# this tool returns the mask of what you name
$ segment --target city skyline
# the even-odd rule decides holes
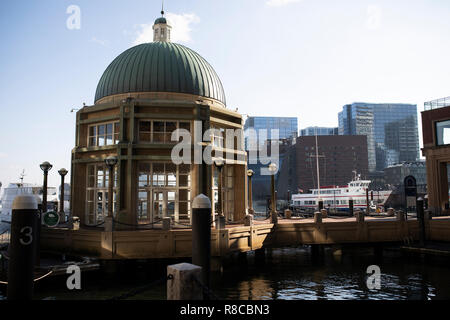
[[[175,42],[187,44],[206,58],[216,70],[224,85],[228,108],[249,116],[294,116],[300,119],[299,126],[337,126],[337,114],[343,105],[356,101],[417,104],[420,113],[424,102],[448,95],[445,85],[445,76],[450,67],[445,56],[448,43],[441,41],[450,35],[449,23],[445,18],[450,11],[450,6],[447,2],[399,1],[394,4],[387,1],[349,1],[344,4],[327,1],[261,1],[250,0],[243,2],[198,2],[167,1],[165,5],[168,19],[173,21]],[[53,4],[35,1],[27,3],[1,3],[0,8],[2,37],[4,45],[0,60],[3,109],[0,125],[2,136],[11,139],[0,151],[0,181],[5,185],[18,180],[20,173],[25,169],[25,182],[41,183],[43,177],[38,165],[45,160],[55,165],[49,176],[50,185],[59,186],[58,168],[70,169],[71,150],[74,146],[75,116],[71,109],[93,104],[96,85],[107,65],[120,53],[136,44],[148,41],[148,27],[160,13],[160,2],[136,1],[125,4],[105,2],[63,1]],[[79,6],[81,17],[80,29],[68,29],[69,18],[77,11],[69,10],[72,5]],[[434,43],[442,43],[440,50],[428,50]],[[273,21],[282,21],[283,28],[273,28]]]

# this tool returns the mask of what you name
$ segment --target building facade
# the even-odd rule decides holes
[[[386,184],[394,187],[397,186],[403,186],[404,180],[407,176],[413,176],[416,180],[417,185],[420,185],[422,189],[426,189],[427,179],[426,169],[426,165],[425,161],[416,161],[412,162],[405,162],[393,165],[388,167],[384,169],[384,180]]]
[[[327,186],[347,185],[354,177],[354,172],[361,174],[361,178],[366,179],[368,174],[368,165],[367,140],[365,136],[356,135],[352,136],[317,136],[319,163],[320,185]],[[306,193],[311,189],[317,188],[316,138],[312,136],[306,136],[304,137],[299,137],[295,146],[296,175],[297,186],[300,191]],[[279,185],[285,183],[279,181]]]
[[[210,199],[214,198],[212,213],[217,210],[218,171],[214,165],[195,161],[195,154],[207,145],[211,147],[212,160],[224,158],[222,198],[222,211],[229,221],[243,219],[246,211],[246,163],[242,132],[243,120],[241,115],[226,108],[225,94],[220,79],[209,63],[197,53],[187,47],[170,42],[170,27],[165,18],[161,17],[154,22],[154,42],[137,45],[120,54],[106,69],[97,86],[94,105],[84,107],[76,113],[76,145],[72,151],[71,202],[72,215],[80,217],[82,225],[93,226],[101,225],[107,215],[110,184],[113,184],[113,216],[116,227],[123,227],[148,225],[169,216],[174,222],[191,221],[192,201],[199,193],[205,193]],[[113,180],[104,161],[109,155],[118,158]],[[239,134],[229,143],[224,134],[227,129],[232,129]],[[188,145],[174,156],[173,149],[181,140]],[[186,155],[189,161],[179,160]]]
[[[382,172],[387,167],[396,163],[416,161],[419,157],[419,147],[417,113],[417,106],[410,104],[384,104],[354,103],[343,107],[343,111],[339,113],[338,117],[339,121],[339,135],[365,135],[367,139],[369,162],[369,172]]]
[[[338,127],[307,127],[307,128],[300,130],[300,136],[308,136],[323,135],[338,135],[339,133]]]
[[[450,143],[450,98],[445,98],[425,103],[425,110],[421,114],[422,118],[423,140],[424,147],[421,152],[426,159],[427,181],[428,193],[428,201],[429,209],[436,214],[450,214],[449,203]]]
[[[273,139],[271,130],[277,130],[278,134],[278,138],[280,140],[293,138],[295,139],[298,135],[298,119],[294,117],[248,117],[245,122],[244,126],[245,142],[246,150],[252,147],[249,141],[249,130],[252,129],[256,131],[257,135],[257,145],[263,145],[267,140],[271,140]],[[259,139],[259,133],[264,131],[264,129],[268,136],[264,139]]]

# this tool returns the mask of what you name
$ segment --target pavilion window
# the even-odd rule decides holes
[[[167,162],[141,162],[138,167],[138,222],[142,223],[161,218],[164,216],[172,217],[176,220],[188,220],[190,216],[191,205],[190,200],[190,187],[191,183],[190,176],[190,165],[177,165]]]
[[[106,123],[89,126],[88,131],[88,146],[103,146],[117,144],[119,140],[119,131],[120,127],[119,122],[112,122],[110,123]]]
[[[190,132],[190,122],[186,121],[165,121],[159,120],[155,121],[147,120],[140,120],[139,123],[139,141],[145,143],[177,143],[178,141],[173,141],[171,140],[173,132],[178,129],[184,129]]]
[[[109,169],[103,164],[91,164],[87,166],[87,170],[86,213],[86,225],[94,225],[102,222],[108,213],[108,196],[110,179],[109,174]],[[117,167],[114,175],[113,198],[113,215],[115,215],[117,208],[116,196],[117,182]]]

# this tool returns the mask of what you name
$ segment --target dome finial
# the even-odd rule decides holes
[[[153,24],[154,35],[153,40],[155,41],[170,42],[170,39],[171,27],[164,16],[164,0],[162,0],[162,7],[161,12],[162,16],[156,19],[154,25]]]

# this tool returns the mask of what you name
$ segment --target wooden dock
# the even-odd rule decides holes
[[[331,245],[335,244],[406,243],[419,240],[419,222],[415,219],[410,219],[403,221],[393,218],[366,217],[363,222],[358,222],[353,218],[326,218],[320,223],[315,223],[313,219],[279,219],[277,224],[268,223],[270,220],[256,221],[250,226],[238,225],[229,225],[224,229],[211,229],[211,257],[224,257],[235,252],[246,252],[266,248],[318,244]],[[41,240],[41,249],[88,256],[104,260],[127,259],[152,259],[185,258],[191,257],[192,229],[173,229],[169,230],[153,229],[147,229],[128,231],[124,230],[109,232],[105,232],[101,229],[95,230],[90,229],[70,230],[66,228],[42,229]],[[425,222],[426,238],[432,241],[450,242],[450,217],[439,217]]]

